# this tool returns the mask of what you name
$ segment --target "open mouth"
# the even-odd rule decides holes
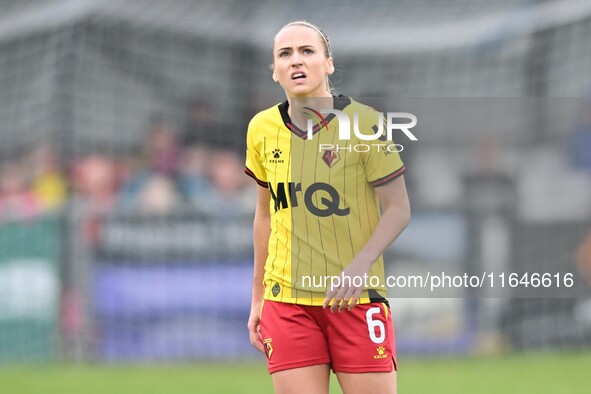
[[[306,76],[305,74],[301,72],[297,72],[297,73],[292,74],[292,80],[302,79],[306,78]]]

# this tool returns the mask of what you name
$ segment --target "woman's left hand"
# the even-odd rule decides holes
[[[350,311],[354,308],[359,301],[361,293],[367,285],[368,279],[367,275],[371,267],[372,262],[362,261],[361,259],[355,258],[341,273],[338,278],[335,278],[334,284],[331,280],[331,288],[327,290],[327,295],[323,303],[324,308],[330,307],[332,313],[337,311],[341,312],[346,309]]]

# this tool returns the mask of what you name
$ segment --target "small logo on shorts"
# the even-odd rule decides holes
[[[264,344],[265,353],[267,357],[268,360],[270,360],[273,352],[273,349],[271,344],[272,340],[272,338],[268,338],[263,340]]]
[[[383,359],[388,357],[388,355],[386,353],[384,346],[378,346],[377,348],[376,346],[377,355],[374,355],[374,359]]]
[[[274,297],[275,297],[279,294],[280,290],[280,287],[278,283],[275,283],[272,288],[271,290]]]

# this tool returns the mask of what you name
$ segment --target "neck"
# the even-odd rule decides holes
[[[288,106],[288,113],[293,122],[297,125],[304,124],[306,123],[309,117],[305,115],[305,112],[311,112],[307,108],[313,109],[316,111],[320,111],[323,109],[333,109],[333,97],[327,90],[324,94],[312,97],[306,96],[287,96]]]

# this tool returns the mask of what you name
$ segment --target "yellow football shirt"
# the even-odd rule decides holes
[[[331,284],[371,237],[380,217],[380,208],[374,188],[385,184],[403,174],[405,169],[394,143],[383,138],[374,141],[360,140],[351,129],[351,140],[339,140],[339,119],[330,115],[314,125],[312,138],[307,140],[307,132],[293,125],[288,112],[288,101],[256,114],[248,126],[245,172],[256,180],[260,186],[270,188],[271,233],[265,269],[265,299],[305,305],[321,305]],[[333,108],[343,111],[351,121],[352,129],[354,117],[357,113],[359,130],[363,134],[376,134],[378,119],[376,111],[345,96],[334,97]],[[386,296],[383,261],[381,256],[373,265],[368,275],[372,282],[361,295],[360,303],[366,303]]]

